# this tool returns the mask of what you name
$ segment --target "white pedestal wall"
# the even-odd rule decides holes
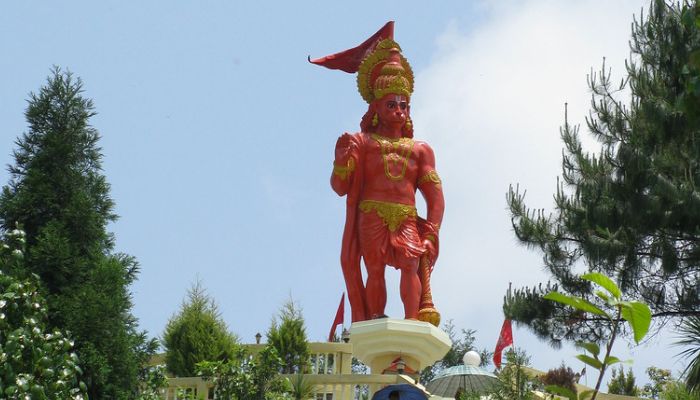
[[[370,367],[373,374],[381,374],[384,369],[388,368],[393,360],[400,356],[410,368],[419,371],[441,359],[451,348],[452,343],[447,334],[431,324],[426,322],[400,319],[385,318],[352,323],[350,331],[350,342],[353,346],[353,353],[355,357]]]

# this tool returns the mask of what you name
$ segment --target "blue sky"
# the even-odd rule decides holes
[[[338,260],[345,201],[334,194],[328,184],[335,140],[343,131],[355,131],[366,108],[356,89],[354,76],[309,65],[306,56],[318,57],[357,45],[389,20],[396,20],[395,36],[417,75],[411,108],[417,137],[432,143],[445,189],[447,208],[442,231],[441,255],[432,280],[437,308],[458,327],[477,329],[477,346],[493,348],[502,322],[501,301],[510,281],[517,287],[546,281],[539,255],[519,246],[512,234],[504,196],[510,183],[528,189],[528,204],[549,209],[562,159],[558,128],[563,120],[563,103],[568,101],[570,122],[583,123],[590,99],[585,76],[605,58],[618,77],[623,72],[632,13],[639,15],[643,0],[527,1],[345,2],[115,1],[4,2],[0,9],[0,163],[10,164],[14,139],[27,129],[23,114],[29,92],[41,87],[53,64],[68,69],[84,80],[86,95],[94,100],[98,114],[91,122],[101,132],[105,171],[120,220],[109,227],[116,235],[118,250],[136,256],[142,268],[134,293],[134,313],[151,336],[158,336],[197,277],[217,301],[229,328],[247,342],[268,329],[272,317],[290,296],[304,308],[310,340],[324,340],[344,286]],[[644,381],[644,368],[651,364],[676,371],[684,365],[675,362],[667,334],[635,349],[618,348],[635,359],[635,374]],[[539,369],[555,368],[563,361],[575,369],[583,368],[568,349],[553,351],[519,327],[514,333],[516,344],[527,349]],[[389,314],[402,316],[397,290],[398,273],[389,269]],[[7,183],[7,171],[1,171],[0,182]]]

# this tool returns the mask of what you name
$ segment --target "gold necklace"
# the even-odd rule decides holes
[[[398,138],[389,138],[376,134],[372,134],[371,137],[379,143],[383,159],[385,174],[388,179],[398,181],[404,178],[414,143],[412,139],[404,137]],[[400,175],[392,175],[389,163],[391,161],[395,167],[399,160],[403,160],[403,163]],[[401,154],[396,154],[400,151]]]

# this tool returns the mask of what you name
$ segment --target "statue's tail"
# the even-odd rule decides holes
[[[418,273],[422,288],[418,319],[422,321],[429,322],[438,328],[440,321],[440,314],[435,307],[432,296],[430,281],[433,268],[438,254],[423,254],[420,259],[419,269]],[[417,224],[420,236],[424,241],[429,235],[433,236],[429,239],[433,242],[436,253],[439,251],[439,244],[438,237],[435,226],[422,218],[417,218]]]

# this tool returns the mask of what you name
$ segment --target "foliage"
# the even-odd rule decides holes
[[[141,383],[141,387],[135,400],[159,400],[163,398],[164,389],[168,387],[168,380],[165,373],[166,369],[164,365],[157,365],[144,368],[141,373],[140,379]]]
[[[223,361],[234,357],[237,345],[237,338],[229,332],[225,323],[222,319],[215,300],[209,296],[199,280],[197,280],[188,291],[186,299],[182,303],[179,313],[170,318],[166,326],[163,336],[163,344],[165,348],[165,359],[167,370],[176,376],[185,377],[196,376],[196,364],[203,361]]]
[[[663,369],[651,366],[646,369],[646,372],[649,378],[649,383],[645,384],[640,394],[645,398],[649,398],[658,399],[660,394],[668,383],[672,380],[671,371],[666,369]]]
[[[293,376],[290,380],[290,385],[289,392],[292,399],[299,400],[303,400],[307,399],[314,398],[316,393],[316,389],[315,385],[308,380],[303,374],[299,373]]]
[[[206,400],[205,395],[200,393],[201,394],[195,394],[195,389],[191,388],[178,388],[177,391],[177,399],[186,400]]]
[[[685,320],[679,331],[681,338],[676,344],[687,347],[679,355],[691,359],[683,374],[685,378],[685,382],[687,389],[700,396],[700,316],[694,316]]]
[[[244,348],[238,348],[235,355],[232,359],[224,361],[208,361],[202,362],[197,365],[198,374],[206,379],[211,379],[215,385],[214,394],[215,398],[245,400],[265,400],[280,399],[285,394],[290,392],[289,382],[280,375],[278,371],[285,365],[273,346],[267,345],[264,349],[254,356],[249,354]]]
[[[624,369],[621,365],[618,369],[612,368],[612,377],[608,384],[608,393],[631,396],[638,396],[639,393],[639,389],[636,385],[636,380],[631,368],[628,371],[625,375]]]
[[[488,394],[491,399],[500,400],[528,400],[534,398],[532,391],[538,384],[537,379],[527,373],[523,367],[530,366],[530,357],[526,354],[524,350],[511,348],[505,354],[506,365],[502,368],[498,374],[499,386]]]
[[[90,398],[129,398],[134,396],[138,386],[138,372],[149,356],[148,352],[152,347],[143,332],[139,332],[136,320],[131,313],[132,302],[128,287],[136,278],[139,266],[133,257],[113,252],[115,239],[106,229],[108,224],[116,220],[113,202],[109,195],[109,185],[101,172],[101,154],[98,146],[99,134],[88,122],[95,113],[92,101],[83,96],[82,81],[56,67],[39,92],[30,94],[25,114],[29,130],[17,139],[13,165],[9,167],[11,178],[0,194],[0,228],[6,233],[19,224],[26,231],[26,259],[22,268],[11,272],[23,280],[35,273],[40,279],[40,290],[48,303],[48,328],[71,332]]]
[[[577,392],[576,384],[577,376],[571,368],[563,364],[555,369],[550,369],[545,375],[538,377],[543,384],[562,387],[568,389],[573,393]]]
[[[365,364],[360,361],[356,358],[352,356],[351,367],[352,374],[370,374],[370,368]],[[354,399],[367,399],[369,396],[369,385],[358,385],[353,386],[354,395]],[[421,382],[426,382],[421,379]]]
[[[575,269],[584,267],[591,271],[604,273],[615,280],[626,297],[640,299],[649,305],[660,326],[670,318],[680,319],[697,314],[700,307],[700,223],[700,145],[695,141],[700,125],[700,49],[700,27],[696,1],[680,3],[652,0],[648,12],[632,24],[631,57],[626,66],[626,76],[618,86],[614,84],[604,62],[602,70],[589,76],[589,85],[592,91],[591,111],[585,127],[600,144],[600,153],[590,153],[584,150],[577,127],[572,127],[566,118],[561,134],[565,147],[562,176],[555,195],[555,211],[551,214],[526,207],[523,193],[511,187],[507,197],[516,236],[524,244],[543,253],[543,263],[552,277],[552,284],[519,290],[504,302],[506,317],[527,325],[539,336],[556,344],[563,339],[596,342],[611,335],[607,320],[593,313],[573,310],[554,303],[543,307],[542,295],[554,290],[595,301],[591,284],[578,278]],[[630,93],[629,104],[619,100],[621,93]]]
[[[607,367],[622,362],[617,357],[610,355],[613,345],[621,328],[622,320],[628,323],[635,341],[639,343],[647,334],[651,320],[651,312],[646,304],[636,301],[626,301],[622,299],[622,293],[619,287],[608,277],[600,273],[593,272],[582,275],[581,280],[595,284],[599,289],[594,292],[600,306],[580,297],[566,295],[558,292],[551,292],[542,297],[572,308],[579,312],[594,314],[604,320],[611,335],[605,342],[604,353],[601,360],[601,349],[598,343],[592,342],[579,342],[578,346],[584,349],[591,354],[579,354],[576,358],[599,371],[599,376],[594,390],[580,393],[578,398],[595,400],[600,388]],[[548,387],[548,389],[572,399],[577,399],[576,394],[563,388],[557,388]]]
[[[679,381],[670,381],[665,386],[659,397],[662,400],[697,400],[700,398],[697,393],[690,392],[684,383]]]
[[[267,338],[268,344],[275,348],[278,355],[282,358],[283,362],[280,372],[290,374],[303,373],[308,367],[310,354],[304,321],[301,309],[290,299],[284,305],[281,309],[279,315],[279,323],[273,318],[271,325],[267,333]]]
[[[8,271],[22,269],[24,262],[24,255],[22,250],[24,239],[24,231],[14,230],[6,233],[4,242],[0,244],[0,397],[15,399],[25,398],[40,399],[82,399],[85,393],[85,385],[80,380],[81,370],[78,365],[77,355],[73,351],[73,341],[65,334],[55,329],[51,331],[47,329],[47,308],[45,300],[38,292],[37,277],[32,275],[20,280],[8,274]]]
[[[427,367],[421,371],[420,381],[426,383],[432,380],[438,373],[446,368],[463,364],[463,357],[466,352],[473,350],[477,350],[474,346],[476,331],[471,329],[466,330],[464,329],[461,330],[461,338],[458,334],[452,320],[446,320],[443,325],[443,330],[449,337],[452,342],[452,346],[443,358],[431,366]],[[481,362],[480,366],[484,367],[490,363],[493,353],[485,349],[481,349],[479,352],[481,358]]]

